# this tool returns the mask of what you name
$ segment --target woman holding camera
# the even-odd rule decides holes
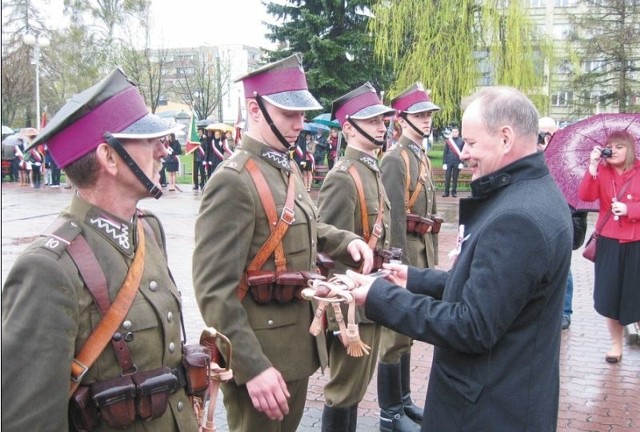
[[[640,286],[638,282],[640,278],[640,162],[637,155],[633,136],[628,131],[617,131],[608,136],[604,147],[595,146],[590,155],[590,164],[580,185],[579,192],[580,199],[587,201],[599,200],[600,205],[597,226],[600,235],[597,241],[597,254],[595,262],[594,305],[596,312],[606,317],[612,345],[605,358],[608,363],[617,363],[622,359],[623,330],[625,325],[640,321]]]

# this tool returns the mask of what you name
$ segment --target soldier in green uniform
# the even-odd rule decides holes
[[[174,131],[159,117],[150,114],[139,92],[117,68],[104,80],[67,101],[31,146],[47,143],[52,156],[77,188],[70,204],[45,234],[22,253],[8,275],[2,293],[2,424],[5,431],[129,430],[134,431],[196,431],[198,427],[193,409],[184,388],[184,374],[181,370],[181,303],[180,294],[169,273],[162,226],[154,215],[136,208],[138,201],[149,196],[159,197],[158,174],[166,149],[159,139]],[[102,320],[105,309],[111,312],[125,290],[133,297],[115,333],[107,332],[95,362],[82,363],[85,344]],[[80,385],[71,399],[86,403],[86,410],[74,410],[69,393],[75,379]],[[153,394],[153,403],[145,408],[140,405],[143,388]],[[142,274],[126,284],[131,266]],[[92,426],[76,422],[88,418],[98,423]],[[92,288],[99,297],[94,301]],[[79,366],[80,374],[72,372]]]
[[[440,110],[430,99],[421,84],[417,83],[406,90],[392,101],[392,106],[397,112],[397,120],[402,128],[402,135],[397,145],[385,154],[381,161],[382,180],[391,202],[392,245],[403,249],[403,263],[421,268],[434,267],[437,263],[437,236],[429,225],[437,211],[434,185],[431,179],[431,164],[421,143],[431,132],[432,112]],[[410,362],[412,339],[383,327],[380,346],[380,362],[378,366],[378,397],[381,410],[381,431],[417,431],[422,418],[422,409],[413,404],[410,394]]]
[[[384,144],[386,129],[384,117],[394,114],[394,110],[383,105],[374,88],[369,82],[333,101],[332,116],[339,121],[348,144],[344,156],[327,175],[320,191],[318,203],[321,221],[355,233],[365,238],[374,251],[390,250],[390,205],[383,186],[375,152]],[[375,370],[381,327],[366,319],[362,310],[358,311],[360,337],[371,349],[369,354],[362,357],[351,357],[337,335],[338,327],[332,310],[327,310],[330,380],[324,387],[325,403],[322,420],[322,432],[356,431],[358,405],[365,393]],[[335,273],[346,273],[347,266],[336,264]]]
[[[324,337],[315,338],[308,331],[314,315],[311,303],[298,298],[305,281],[295,282],[305,272],[307,278],[316,268],[317,250],[353,266],[363,264],[365,273],[372,268],[373,254],[367,244],[355,234],[318,222],[318,211],[305,188],[299,171],[287,154],[302,130],[304,111],[321,109],[320,105],[308,91],[300,53],[285,59],[265,66],[242,78],[246,99],[248,130],[234,154],[220,165],[206,185],[196,226],[197,236],[193,259],[194,290],[205,322],[214,326],[230,338],[235,351],[230,366],[234,372],[234,381],[221,385],[230,431],[295,432],[302,417],[309,378],[321,365],[326,365],[327,355]]]

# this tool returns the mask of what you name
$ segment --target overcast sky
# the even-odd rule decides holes
[[[262,21],[273,22],[260,0],[152,0],[152,48],[169,48],[238,43],[254,46],[273,47],[264,36],[266,29]],[[62,14],[64,0],[33,0],[34,5],[48,21],[48,26],[61,27],[65,21]]]

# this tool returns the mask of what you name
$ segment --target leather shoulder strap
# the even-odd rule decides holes
[[[111,304],[106,277],[95,255],[83,235],[76,237],[72,243],[68,246],[67,250],[70,256],[75,263],[80,273],[103,318],[108,311]],[[123,338],[116,340],[112,337],[111,342],[116,356],[121,366],[123,375],[134,371],[134,367],[130,352]]]
[[[363,237],[371,249],[375,248],[378,240],[382,233],[382,221],[384,210],[384,201],[382,193],[379,193],[379,201],[378,212],[375,219],[373,229],[369,232],[369,222],[363,184],[355,166],[351,165],[348,170],[354,181],[358,195],[360,207],[361,219],[363,233]]]
[[[265,178],[260,170],[253,160],[249,158],[245,165],[256,187],[268,220],[271,231],[270,235],[249,264],[246,270],[260,270],[271,254],[275,252],[275,263],[277,271],[286,271],[286,259],[282,243],[282,239],[289,227],[294,221],[294,208],[295,186],[294,171],[290,174],[287,189],[284,207],[279,219],[277,219],[277,212],[274,200]],[[238,298],[242,301],[248,292],[248,287],[244,278],[240,281],[236,293]]]
[[[87,340],[71,364],[71,377],[69,395],[71,397],[80,384],[81,380],[106,347],[115,332],[119,327],[130,308],[138,291],[144,269],[145,253],[145,236],[142,224],[138,218],[137,230],[138,236],[138,243],[135,255],[124,282],[114,301]]]

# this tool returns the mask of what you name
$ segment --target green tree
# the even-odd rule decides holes
[[[373,9],[375,19],[370,20],[370,28],[375,37],[375,53],[382,63],[392,62],[397,79],[391,89],[394,95],[415,82],[420,81],[431,90],[432,100],[443,109],[436,118],[436,123],[442,124],[450,121],[459,121],[462,98],[471,93],[480,85],[507,85],[516,87],[529,95],[539,108],[545,106],[546,98],[540,92],[544,77],[542,70],[543,61],[551,52],[547,45],[537,34],[534,26],[522,6],[520,0],[503,1],[499,0],[379,0]]]
[[[299,51],[305,55],[303,61],[310,89],[327,111],[331,109],[331,101],[369,80],[379,91],[386,91],[391,81],[391,67],[383,65],[375,59],[373,48],[373,38],[368,29],[372,6],[376,0],[289,0],[285,2],[265,2],[269,14],[275,17],[280,24],[269,24],[267,37],[273,42],[278,43],[278,49],[267,54],[270,61],[280,59]]]
[[[592,114],[601,109],[616,106],[619,112],[640,112],[640,2],[625,0],[580,0],[580,13],[571,17],[573,26],[568,38],[571,45],[575,47],[572,72],[573,100],[573,114],[578,116]]]

